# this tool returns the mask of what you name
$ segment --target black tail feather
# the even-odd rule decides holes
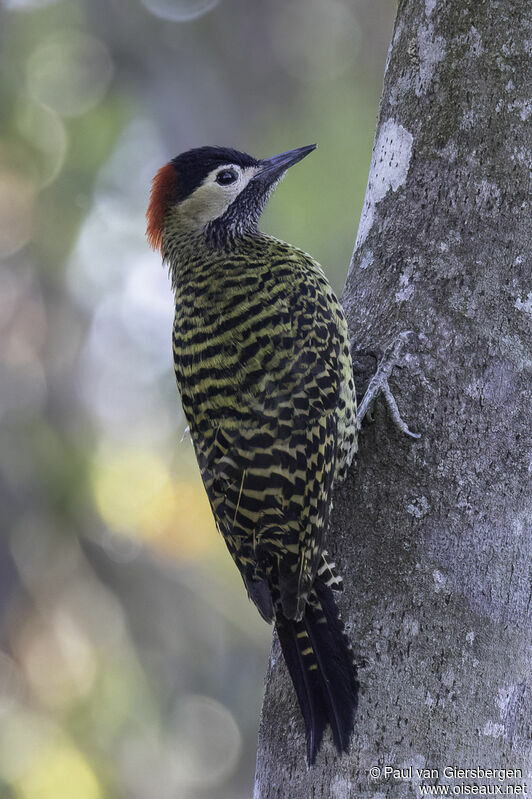
[[[296,693],[305,723],[307,742],[307,758],[310,766],[314,763],[326,726],[331,725],[334,743],[339,753],[347,751],[354,724],[354,716],[357,704],[358,684],[351,649],[330,588],[318,578],[315,583],[302,619],[298,621],[287,619],[279,609],[276,615],[276,625],[282,649]]]
[[[326,710],[323,704],[319,673],[315,671],[309,671],[302,652],[302,646],[297,636],[305,627],[298,631],[300,624],[284,619],[283,626],[277,625],[280,640],[283,651],[296,692],[304,720],[307,740],[307,758],[309,765],[313,763],[320,746],[327,720]],[[286,633],[288,641],[284,638]]]

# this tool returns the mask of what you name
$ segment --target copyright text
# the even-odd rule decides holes
[[[519,795],[523,796],[528,794],[528,785],[523,780],[523,768],[487,768],[479,766],[464,768],[453,766],[446,766],[442,768],[421,768],[413,766],[373,765],[369,770],[369,777],[373,782],[398,781],[407,781],[415,783],[418,796],[500,795],[505,796]]]

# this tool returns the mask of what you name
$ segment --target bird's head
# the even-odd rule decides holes
[[[202,235],[214,246],[223,246],[257,228],[258,219],[271,192],[289,168],[315,149],[315,145],[308,145],[262,160],[232,149],[219,147],[203,147],[187,151],[173,159],[159,170],[153,179],[149,206],[147,213],[147,235],[150,246],[161,251],[164,258],[164,239],[173,234]]]

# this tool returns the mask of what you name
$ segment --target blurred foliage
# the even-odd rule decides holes
[[[264,216],[263,228],[314,253],[340,292],[346,274],[367,177],[378,98],[394,8],[387,0],[296,0],[254,4],[239,0],[5,0],[1,8],[0,260],[0,796],[33,799],[148,797],[249,797],[251,790],[261,697],[271,633],[247,600],[240,578],[214,528],[184,423],[172,373],[170,338],[172,299],[165,272],[144,241],[144,215],[151,177],[161,164],[187,147],[223,143],[263,156],[316,141],[320,148],[278,188]]]

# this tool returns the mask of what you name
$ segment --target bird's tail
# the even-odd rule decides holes
[[[286,619],[280,608],[276,614],[276,626],[283,654],[294,686],[305,723],[307,744],[307,759],[310,766],[314,763],[326,726],[330,725],[335,745],[339,753],[347,751],[354,724],[354,716],[357,705],[358,685],[352,651],[331,589],[319,575],[315,581],[302,620]]]

